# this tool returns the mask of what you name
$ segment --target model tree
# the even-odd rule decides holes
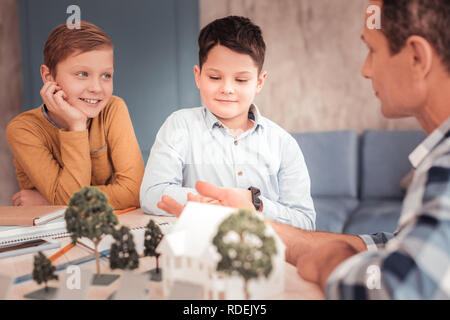
[[[110,269],[126,269],[133,270],[139,266],[139,256],[136,251],[133,236],[130,231],[128,227],[123,226],[118,230],[116,230],[113,234],[115,241],[111,246],[110,255]]]
[[[160,253],[155,251],[163,237],[160,227],[152,220],[150,220],[146,227],[144,242],[144,256],[154,256],[156,259],[156,273],[160,273],[158,260],[159,260]]]
[[[262,276],[268,277],[273,268],[272,262],[272,258],[277,252],[275,239],[266,233],[266,223],[252,211],[242,209],[237,212],[230,215],[219,225],[217,233],[213,239],[213,243],[216,247],[222,259],[218,262],[217,271],[222,272],[228,275],[238,275],[242,277],[244,281],[244,288],[245,298],[249,300],[248,283],[251,279],[256,279]]]
[[[58,276],[54,274],[56,268],[52,264],[50,260],[40,251],[34,257],[34,266],[32,275],[33,279],[40,285],[43,281],[45,284],[45,291],[47,294],[48,290],[47,282],[54,279],[57,280]]]
[[[99,189],[95,187],[84,187],[73,195],[70,200],[69,205],[65,213],[65,218],[67,230],[71,233],[72,243],[75,244],[78,238],[85,237],[91,240],[94,244],[97,271],[97,275],[100,275],[100,259],[98,249],[98,245],[105,235],[112,234],[114,230],[114,226],[118,224],[118,219],[114,214],[111,206],[109,205],[107,196]]]

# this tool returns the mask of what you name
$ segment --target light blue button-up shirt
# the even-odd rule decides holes
[[[169,116],[160,129],[150,153],[140,191],[140,205],[144,212],[161,215],[167,214],[156,206],[163,195],[169,195],[182,204],[186,204],[188,192],[196,193],[195,184],[199,179],[219,186],[246,189],[251,186],[260,188],[263,205],[262,214],[272,220],[308,230],[314,230],[316,214],[310,192],[310,179],[303,155],[295,139],[287,132],[271,121],[261,116],[257,107],[252,105],[248,117],[255,123],[252,128],[235,138],[229,129],[225,126],[205,107],[178,110]]]

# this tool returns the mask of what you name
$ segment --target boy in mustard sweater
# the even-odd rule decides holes
[[[109,37],[95,25],[81,21],[81,29],[68,29],[64,23],[54,29],[47,40],[44,49],[44,63],[39,70],[44,84],[40,92],[44,103],[40,106],[17,116],[7,126],[6,134],[9,146],[12,151],[18,180],[21,191],[15,194],[12,199],[13,205],[67,205],[72,194],[85,186],[95,186],[106,193],[114,209],[121,209],[133,206],[139,207],[139,190],[144,170],[143,160],[126,105],[122,99],[112,95],[114,66],[113,45]]]

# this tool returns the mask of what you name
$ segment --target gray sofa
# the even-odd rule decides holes
[[[355,131],[340,131],[299,133],[292,134],[302,149],[311,179],[311,192],[317,213],[316,230],[353,234],[369,234],[381,231],[394,232],[396,228],[405,191],[400,185],[400,181],[410,172],[411,168],[408,158],[409,153],[427,136],[421,131],[379,131],[371,130],[365,131],[360,135]]]

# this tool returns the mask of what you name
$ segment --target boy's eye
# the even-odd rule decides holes
[[[76,75],[82,77],[87,77],[88,75],[88,73],[86,72],[81,71],[83,72],[77,72]]]
[[[112,75],[108,73],[106,73],[101,76],[106,79],[111,79],[112,77]]]
[[[247,79],[236,79],[237,82],[244,83],[248,81]]]
[[[219,80],[220,78],[216,76],[210,76],[208,77],[212,80]]]

